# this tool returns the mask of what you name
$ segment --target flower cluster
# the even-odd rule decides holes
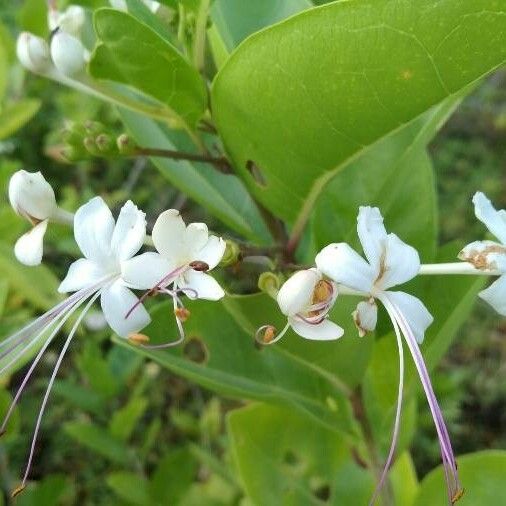
[[[57,361],[38,415],[26,471],[19,492],[24,488],[29,472],[41,420],[51,388],[64,355],[79,325],[94,302],[99,299],[106,322],[116,334],[144,347],[148,337],[137,334],[150,323],[150,315],[142,303],[146,295],[138,298],[132,290],[148,290],[148,294],[161,293],[171,296],[174,302],[174,312],[180,335],[178,340],[160,346],[170,346],[183,340],[184,334],[182,323],[189,315],[181,300],[180,293],[194,299],[220,300],[225,292],[208,272],[219,263],[225,251],[225,241],[211,234],[204,223],[192,223],[186,226],[177,210],[170,209],[160,215],[153,228],[152,241],[157,251],[138,254],[147,238],[145,214],[130,201],[124,204],[116,221],[102,197],[95,197],[78,209],[75,216],[57,207],[54,191],[41,174],[19,171],[12,176],[9,186],[9,199],[16,213],[28,219],[34,228],[18,240],[15,247],[16,257],[25,264],[34,265],[40,263],[42,256],[42,239],[49,221],[72,222],[76,243],[84,256],[70,265],[66,276],[59,286],[59,292],[72,294],[40,317],[0,343],[0,357],[6,362],[0,371],[2,375],[15,363],[37,345],[41,347],[24,378],[0,427],[2,433],[33,371],[51,342],[73,314],[83,307],[69,333]]]
[[[50,44],[45,40],[28,32],[24,32],[19,35],[17,43],[17,56],[23,66],[32,72],[50,77],[57,80],[63,80],[65,76],[77,76],[83,73],[90,55],[81,40],[81,32],[86,19],[83,7],[73,5],[68,7],[63,13],[59,11],[50,4],[48,15],[48,26],[51,32],[51,39]]]

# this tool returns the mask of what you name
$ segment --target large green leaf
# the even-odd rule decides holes
[[[247,192],[242,182],[236,176],[219,173],[215,169],[204,164],[194,164],[187,161],[176,161],[165,158],[152,158],[153,162],[172,184],[189,196],[228,226],[246,238],[262,243],[269,242],[269,235],[256,206]],[[120,113],[124,123],[138,144],[145,147],[153,147],[186,151],[192,149],[192,145],[184,133],[172,130],[150,119],[121,108]]]
[[[227,306],[220,302],[190,301],[187,305],[191,312],[191,316],[185,325],[188,338],[186,345],[165,351],[136,348],[139,352],[148,356],[170,370],[215,391],[228,396],[260,400],[293,406],[333,430],[351,433],[354,429],[349,404],[345,396],[345,388],[339,380],[306,359],[295,355],[280,347],[258,347],[254,344],[253,333],[245,330],[227,311]],[[155,343],[176,339],[177,333],[171,304],[161,303],[151,312],[153,321],[144,331]],[[312,343],[315,348],[326,343]],[[116,339],[120,343],[126,345],[125,340]]]
[[[312,6],[310,0],[256,0],[253,2],[250,0],[216,0],[213,5],[211,11],[211,17],[229,51],[233,49],[244,39],[251,34]]]
[[[496,0],[463,1],[459,0],[365,0],[337,2],[308,10],[279,24],[253,35],[240,46],[218,73],[212,88],[212,101],[214,118],[225,145],[238,171],[261,201],[274,213],[291,222],[306,216],[326,183],[348,163],[367,151],[374,144],[448,97],[456,94],[502,64],[506,56],[506,19],[503,2]],[[256,178],[249,172],[254,165]]]
[[[110,80],[129,85],[167,105],[167,112],[173,114],[174,121],[194,126],[206,108],[207,98],[206,88],[198,73],[173,46],[149,27],[128,14],[117,10],[107,8],[96,11],[94,19],[96,33],[101,42],[96,48],[90,61],[89,70],[92,76],[98,79]]]
[[[282,504],[286,506],[326,505],[360,505],[369,503],[375,483],[371,473],[359,465],[353,456],[347,443],[335,433],[315,424],[310,420],[284,408],[256,404],[230,413],[228,417],[228,431],[230,436],[233,456],[247,494],[256,505],[271,506]],[[417,489],[417,480],[411,460],[408,455],[402,455],[391,471],[396,504],[408,506]]]
[[[479,452],[463,456],[457,459],[460,479],[465,491],[464,496],[457,502],[458,506],[488,506],[492,504],[506,504],[506,492],[504,488],[504,481],[506,465],[506,451],[492,450]],[[415,506],[440,505],[447,504],[446,487],[442,467],[440,466],[424,478],[415,502]]]

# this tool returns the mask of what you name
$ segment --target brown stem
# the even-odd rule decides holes
[[[352,405],[354,415],[361,427],[364,439],[369,455],[371,465],[376,476],[377,483],[381,478],[383,467],[382,463],[375,444],[372,428],[368,419],[363,402],[363,398],[361,389],[359,386],[353,393],[350,398]],[[395,503],[392,488],[389,480],[386,480],[381,492],[382,506],[394,506]]]
[[[197,154],[159,148],[153,148],[137,147],[132,154],[132,156],[148,156],[169,158],[175,160],[185,160],[211,164],[219,171],[226,174],[232,174],[233,172],[232,168],[226,157],[215,157],[205,154]]]

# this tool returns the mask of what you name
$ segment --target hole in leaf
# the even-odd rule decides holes
[[[184,344],[183,350],[183,355],[191,361],[199,364],[203,364],[208,362],[209,358],[209,351],[207,347],[203,341],[199,337],[193,336]]]
[[[246,163],[246,168],[251,175],[254,180],[258,185],[262,187],[266,187],[267,186],[267,182],[260,168],[254,161],[250,160],[249,159]]]
[[[314,496],[319,499],[326,502],[330,499],[331,491],[329,484],[325,482],[319,477],[314,477],[315,483],[311,483],[311,488]],[[317,485],[316,482],[320,482]]]
[[[283,458],[283,462],[288,465],[294,467],[299,466],[301,462],[298,456],[291,450],[288,450],[284,453]]]

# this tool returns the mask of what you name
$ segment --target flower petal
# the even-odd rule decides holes
[[[128,337],[130,334],[138,332],[150,323],[151,319],[148,313],[142,304],[138,305],[127,318],[126,315],[138,302],[137,296],[120,281],[116,282],[103,289],[101,295],[101,306],[105,317],[110,327],[121,337]]]
[[[338,325],[327,319],[318,324],[310,324],[295,318],[290,318],[289,322],[295,333],[306,339],[315,340],[334,340],[340,338],[344,334],[344,330]]]
[[[356,290],[369,293],[376,278],[374,269],[354,250],[346,243],[333,243],[322,249],[317,255],[315,261],[319,270],[334,281]]]
[[[375,271],[377,276],[380,270],[380,263],[384,253],[385,245],[387,238],[387,233],[383,223],[383,218],[378,207],[366,207],[360,206],[357,221],[357,228],[358,234],[365,256]]]
[[[364,337],[367,333],[375,330],[377,322],[377,305],[374,299],[371,298],[370,300],[358,302],[356,309],[352,312],[352,316],[360,337]]]
[[[122,280],[131,288],[143,290],[153,288],[176,267],[159,254],[154,252],[147,252],[125,261],[121,263],[122,271]]]
[[[388,291],[383,293],[397,309],[402,313],[418,343],[423,342],[425,331],[430,326],[433,321],[433,318],[426,307],[421,300],[407,293],[398,291]]]
[[[59,286],[58,291],[60,293],[64,293],[77,291],[83,288],[89,287],[107,276],[108,273],[106,272],[101,264],[85,258],[73,262],[70,266],[66,276]]]
[[[479,295],[482,299],[489,303],[500,315],[506,316],[506,275],[501,276],[495,281],[486,289],[480,292]]]
[[[415,277],[419,271],[420,267],[420,259],[417,250],[405,243],[394,234],[389,234],[386,239],[384,260],[382,267],[383,271],[379,285],[384,289],[401,284]]]
[[[210,235],[206,243],[195,255],[195,260],[202,261],[206,263],[209,267],[209,270],[213,269],[221,260],[224,254],[226,248],[226,244],[224,240],[220,237]]]
[[[179,283],[179,288],[189,288],[197,292],[197,297],[192,296],[189,292],[188,296],[191,298],[196,298],[210,300],[219,300],[226,294],[217,281],[211,276],[201,272],[190,270],[184,276],[188,284],[183,284]]]
[[[477,192],[473,197],[472,201],[475,207],[475,214],[478,219],[483,222],[488,229],[501,243],[506,245],[506,211],[504,210],[497,211],[493,206],[490,200],[481,192]]]
[[[43,254],[43,239],[47,228],[48,220],[44,220],[31,229],[31,230],[20,237],[15,244],[14,251],[15,255],[19,262],[26,265],[31,266],[39,265],[41,263]]]
[[[110,247],[112,234],[114,229],[114,219],[110,210],[101,197],[95,197],[87,203],[79,208],[74,217],[74,233],[76,241],[83,254],[86,258],[99,261],[110,257],[111,253]]]
[[[321,277],[320,273],[316,269],[300,270],[292,275],[281,287],[277,296],[277,301],[282,313],[289,316],[293,316],[307,308],[311,304],[314,290]]]
[[[202,249],[206,245],[209,236],[208,229],[207,225],[203,223],[191,223],[186,227],[185,236],[186,248],[191,258],[194,259],[196,253]]]
[[[187,256],[185,237],[185,233],[186,227],[183,220],[180,215],[179,211],[174,209],[169,209],[161,214],[157,219],[153,228],[152,237],[154,245],[159,253],[167,259],[175,264],[179,264],[180,260],[188,261]]]
[[[111,244],[111,250],[118,260],[122,261],[131,258],[134,254],[138,252],[142,245],[146,234],[146,224],[145,213],[140,210],[130,200],[125,203],[120,212],[112,235]]]
[[[483,240],[485,241],[475,241],[465,246],[458,255],[458,259],[471,263],[475,268],[483,270],[499,270],[506,273],[506,246],[493,241]]]

